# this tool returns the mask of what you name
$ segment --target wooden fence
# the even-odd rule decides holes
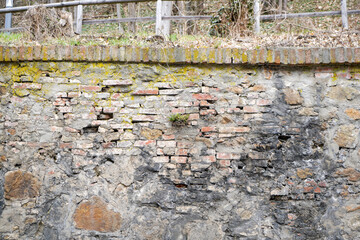
[[[208,15],[190,16],[171,16],[171,7],[164,10],[164,2],[173,2],[170,0],[78,0],[76,1],[44,4],[41,6],[59,8],[68,7],[77,7],[74,13],[75,17],[75,32],[79,34],[81,33],[83,24],[95,24],[114,23],[131,22],[152,21],[156,21],[156,34],[161,35],[169,35],[169,21],[204,20],[209,20],[212,16]],[[139,17],[121,18],[120,14],[119,5],[118,6],[118,18],[114,19],[107,19],[85,20],[83,18],[83,6],[90,5],[112,4],[129,3],[153,2],[156,1],[156,16],[152,17]],[[254,0],[254,29],[255,33],[260,33],[260,20],[266,21],[280,19],[306,17],[316,17],[341,15],[343,28],[348,30],[348,14],[360,14],[360,10],[347,10],[347,0],[341,0],[340,11],[317,12],[280,14],[270,15],[261,15],[260,0]],[[6,8],[0,9],[0,14],[5,12],[5,28],[0,30],[1,31],[7,31],[11,32],[17,29],[11,28],[11,13],[25,11],[34,6],[27,6],[13,7],[13,0],[6,0]]]

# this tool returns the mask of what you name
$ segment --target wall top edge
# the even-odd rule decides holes
[[[278,65],[306,65],[329,64],[360,64],[360,48],[262,48],[251,50],[236,48],[153,48],[128,47],[106,46],[22,46],[18,47],[0,46],[0,62],[44,61],[63,61],[86,62],[120,62],[143,63],[157,63],[180,64],[186,63],[227,64],[240,64],[261,65],[265,64]]]

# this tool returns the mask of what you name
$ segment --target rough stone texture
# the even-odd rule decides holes
[[[359,120],[360,118],[360,111],[352,108],[348,109],[346,109],[345,112],[348,116],[354,120]]]
[[[356,146],[359,133],[359,128],[354,125],[342,125],[344,126],[340,126],[339,130],[338,130],[336,135],[334,139],[337,144],[339,145],[339,147],[351,148],[355,148],[355,146]]]
[[[298,91],[293,89],[287,88],[285,90],[284,88],[285,99],[286,103],[292,105],[297,105],[302,104],[303,100],[303,99],[300,95]]]
[[[114,232],[120,229],[121,225],[121,218],[120,214],[107,209],[107,205],[101,199],[97,197],[93,197],[90,201],[87,201],[80,203],[75,212],[74,216],[75,226],[80,229],[91,230],[102,232]]]
[[[32,175],[31,173],[23,172],[19,170],[17,171],[11,171],[6,173],[5,176],[5,182],[4,186],[5,194],[5,199],[13,200],[16,199],[20,199],[33,198],[39,195],[40,184],[37,179],[37,178]]]
[[[352,117],[360,107],[359,67],[355,65],[343,66],[266,66],[167,64],[73,62],[60,61],[54,62],[0,62],[0,239],[248,239],[357,239],[359,235],[360,204],[359,121]],[[239,51],[237,58],[228,58],[227,51],[217,51],[213,61],[236,61],[257,59],[257,52]],[[181,126],[173,126],[168,117],[176,113],[189,115],[188,121]],[[118,49],[120,55],[130,59],[137,54],[135,48]],[[281,61],[286,56],[267,50],[268,61]],[[148,60],[163,57],[161,52],[149,49]],[[93,49],[100,56],[109,54],[108,48]],[[195,51],[190,53],[189,61],[198,60]],[[67,53],[72,54],[72,49],[59,47]],[[305,56],[304,52],[293,51],[295,55]],[[199,55],[207,56],[210,50]]]

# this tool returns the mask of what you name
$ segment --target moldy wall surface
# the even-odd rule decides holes
[[[127,63],[121,62],[35,61],[2,61],[0,68],[0,239],[9,239],[356,239],[360,233],[360,160],[359,125],[360,117],[360,68],[356,65],[265,66],[261,65]],[[177,113],[189,116],[186,123],[177,125],[168,120],[170,116]]]

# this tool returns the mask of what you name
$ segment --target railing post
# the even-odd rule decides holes
[[[122,18],[121,13],[121,4],[116,4],[117,10],[117,17],[118,19]],[[124,30],[121,23],[119,21],[119,32],[122,34],[124,34],[125,31]]]
[[[75,33],[80,34],[81,34],[82,30],[83,14],[83,4],[82,6],[81,4],[77,6],[77,8],[76,13],[77,11],[76,18],[76,28]]]
[[[12,26],[12,13],[6,13],[5,16],[5,29],[10,29]],[[6,8],[12,8],[13,6],[13,0],[6,0]]]
[[[162,33],[162,2],[161,0],[157,0],[156,9],[156,35],[161,35]]]
[[[347,6],[347,0],[341,0],[341,13],[342,21],[342,25],[344,29],[348,29],[348,21]]]
[[[260,32],[260,7],[259,0],[255,0],[254,3],[254,30],[256,34],[259,34]]]

